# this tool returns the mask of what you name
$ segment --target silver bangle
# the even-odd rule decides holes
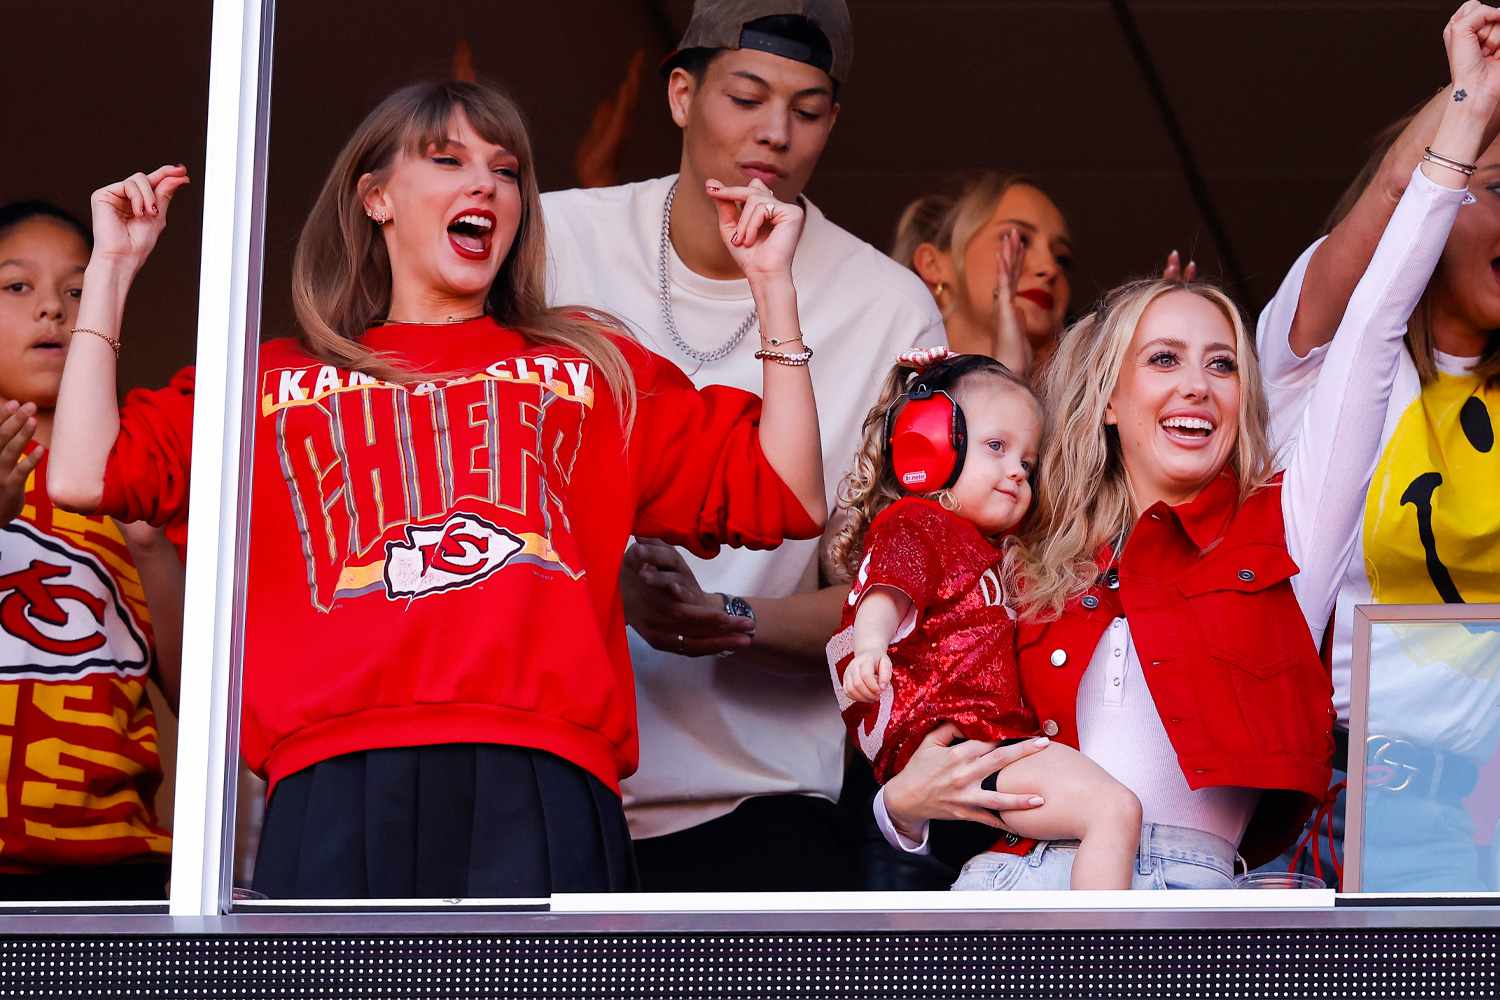
[[[1423,160],[1462,174],[1467,177],[1476,173],[1477,165],[1460,161],[1436,152],[1429,146],[1424,149]]]

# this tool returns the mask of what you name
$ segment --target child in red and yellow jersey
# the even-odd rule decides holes
[[[50,504],[44,487],[51,420],[90,249],[88,231],[61,211],[37,202],[0,207],[0,899],[102,899],[161,898],[171,840],[157,822],[151,802],[161,778],[155,718],[145,690],[155,660],[153,632],[142,581],[119,525],[105,517],[69,513]]]

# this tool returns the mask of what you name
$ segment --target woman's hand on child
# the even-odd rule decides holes
[[[134,272],[144,264],[165,227],[168,209],[173,197],[180,188],[190,183],[186,168],[180,165],[163,165],[149,174],[137,173],[125,179],[96,190],[90,198],[94,241],[93,260],[122,266]]]
[[[968,820],[1003,830],[998,813],[1035,808],[1045,803],[1040,795],[991,792],[979,787],[986,777],[1025,757],[1044,749],[1050,743],[1045,737],[1003,746],[990,742],[964,739],[954,723],[944,723],[923,739],[903,770],[884,785],[884,801],[888,814],[898,831],[909,840],[921,840],[917,830],[927,821],[935,819]]]
[[[36,426],[36,405],[30,402],[22,404],[12,400],[0,405],[0,465],[0,525],[6,524],[18,517],[23,508],[27,481],[43,455],[44,449],[37,447],[28,454],[22,453],[35,434]]]
[[[755,179],[745,186],[727,187],[715,179],[706,181],[706,193],[717,203],[721,237],[732,258],[752,284],[765,278],[790,277],[792,260],[805,222],[805,213],[799,205],[779,201],[762,181]]]
[[[891,684],[892,662],[886,650],[878,649],[855,653],[844,673],[843,682],[845,694],[853,701],[863,703],[874,703],[880,700],[881,692]]]

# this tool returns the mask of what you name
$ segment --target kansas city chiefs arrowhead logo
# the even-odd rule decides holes
[[[392,599],[417,597],[476,584],[502,567],[525,546],[518,536],[475,515],[457,512],[441,525],[405,527],[405,540],[387,542],[384,578],[388,597]]]
[[[25,679],[50,680],[76,679],[100,672],[140,677],[150,668],[151,656],[143,628],[125,602],[116,583],[95,554],[54,536],[42,534],[18,519],[0,528],[0,651],[0,683]]]

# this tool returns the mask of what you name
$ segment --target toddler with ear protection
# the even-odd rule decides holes
[[[839,499],[851,515],[833,543],[833,558],[851,574],[852,585],[839,632],[828,644],[828,659],[838,702],[851,735],[869,759],[881,784],[901,770],[927,734],[945,722],[955,723],[966,738],[1000,743],[1048,735],[1022,699],[1016,662],[1014,617],[1007,603],[1003,539],[1023,521],[1032,501],[1031,479],[1042,430],[1041,407],[1026,382],[993,358],[938,351],[903,354],[864,424],[864,441]],[[1027,838],[1080,841],[1072,881],[1073,888],[1129,888],[1140,830],[1140,805],[1135,795],[1081,753],[1062,744],[1053,744],[997,773],[998,792],[1037,793],[1046,801],[1035,809],[1002,813],[995,822]]]

